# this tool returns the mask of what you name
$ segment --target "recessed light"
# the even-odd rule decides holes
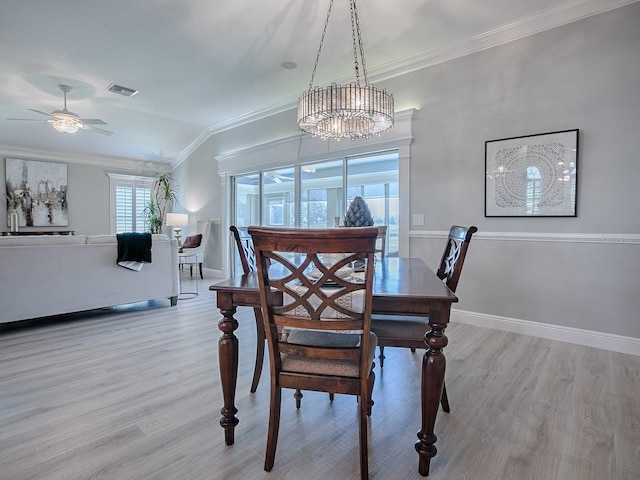
[[[282,68],[292,70],[290,69],[295,69],[297,66],[298,65],[294,62],[290,61],[286,61],[281,64]]]

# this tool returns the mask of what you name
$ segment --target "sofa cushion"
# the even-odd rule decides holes
[[[86,243],[89,244],[100,244],[111,243],[115,244],[116,242],[116,236],[114,235],[92,235],[87,237],[87,239]]]

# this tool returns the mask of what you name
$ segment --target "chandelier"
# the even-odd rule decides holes
[[[379,135],[392,128],[394,121],[394,102],[392,94],[375,87],[368,82],[364,52],[356,4],[356,0],[349,0],[350,7],[355,73],[355,81],[344,85],[338,85],[334,83],[327,87],[312,87],[317,68],[334,0],[330,0],[330,3],[308,90],[304,92],[298,101],[297,124],[302,133],[315,137],[340,139],[345,138],[358,139]],[[363,85],[360,80],[360,63],[362,67]]]

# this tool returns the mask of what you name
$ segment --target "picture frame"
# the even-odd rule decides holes
[[[67,193],[68,189],[67,172],[67,164],[63,163],[11,158],[6,158],[5,168],[7,200],[7,214],[8,218],[11,210],[18,213],[18,227],[39,227],[68,226],[69,220]],[[10,208],[9,197],[17,198],[15,208]]]
[[[567,130],[485,141],[485,217],[576,217],[577,213],[579,129]]]

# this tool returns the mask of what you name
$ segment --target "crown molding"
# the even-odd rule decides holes
[[[65,152],[44,151],[44,150],[21,148],[0,144],[0,155],[13,158],[32,159],[77,164],[97,166],[106,168],[111,171],[115,170],[140,173],[141,172],[155,172],[166,173],[170,170],[170,166],[165,163],[147,161],[118,157],[98,155],[93,154],[89,155]]]
[[[517,40],[640,1],[640,0],[567,0],[501,25],[493,29],[455,43],[431,49],[376,67],[369,68],[369,77],[373,83],[390,79]],[[210,126],[179,154],[172,166],[176,167],[186,159],[210,137],[216,134],[296,108],[297,96],[290,96],[275,101],[254,110]],[[335,82],[346,81],[350,79],[339,79]]]
[[[635,3],[640,0],[568,0],[498,26],[493,29],[455,43],[427,50],[381,66],[373,70],[370,77],[378,81],[396,77],[508,43],[615,9]]]
[[[367,152],[388,150],[410,144],[412,140],[411,131],[411,124],[415,109],[410,109],[395,113],[394,127],[386,133],[364,140],[352,141],[321,140],[301,135],[297,135],[250,147],[222,154],[215,157],[218,163],[218,175],[236,175],[268,168],[274,168],[287,165],[308,163],[332,157],[336,158],[361,153],[365,145]]]

